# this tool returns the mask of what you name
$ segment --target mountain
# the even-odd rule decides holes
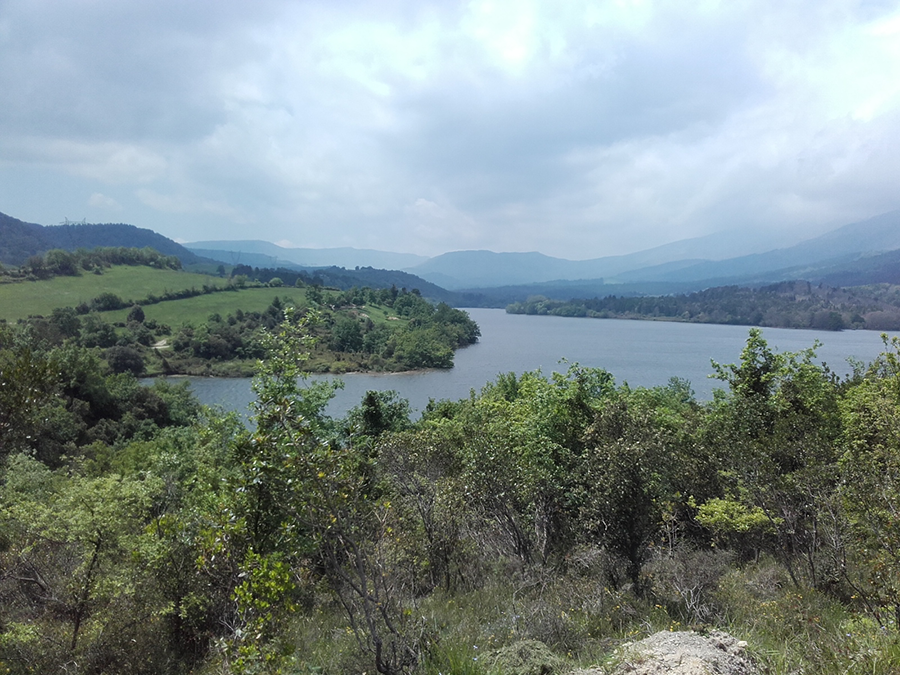
[[[660,270],[673,271],[710,261],[726,259],[738,254],[757,253],[767,248],[758,239],[749,234],[740,232],[721,232],[701,237],[681,240],[634,253],[577,261],[551,257],[537,252],[521,253],[497,253],[482,250],[452,252],[437,256],[405,270],[449,289],[484,288],[559,281],[591,280],[597,282],[626,273],[639,277],[642,269]],[[790,238],[786,232],[784,239]]]
[[[260,268],[283,268],[299,270],[304,268],[289,261],[259,253],[250,253],[190,247],[188,250],[197,255],[230,265],[245,265]]]
[[[849,224],[815,238],[804,241],[790,247],[717,261],[701,261],[679,268],[656,266],[633,270],[617,275],[617,281],[625,282],[646,281],[693,282],[706,280],[755,279],[762,281],[777,281],[789,278],[809,279],[826,267],[837,268],[873,254],[900,249],[900,211],[893,211],[862,221]]]
[[[204,241],[188,243],[187,248],[196,252],[203,249],[205,255],[218,251],[215,259],[232,264],[244,264],[257,265],[248,261],[250,256],[261,255],[271,257],[280,265],[292,264],[307,267],[328,267],[332,266],[348,268],[369,267],[384,269],[403,269],[415,266],[429,260],[425,256],[346,247],[317,249],[307,248],[285,248],[269,242],[256,240],[243,241]]]
[[[24,222],[7,215],[0,213],[0,263],[11,265],[19,265],[30,257],[46,249],[47,241],[43,234],[43,226],[35,224]]]
[[[469,288],[479,286],[495,286],[536,282],[559,278],[571,272],[573,261],[550,257],[540,253],[496,253],[479,249],[478,251],[459,251],[447,253],[437,256],[420,265],[406,268],[409,272],[449,289]]]
[[[40,254],[52,249],[74,250],[80,248],[92,249],[99,246],[114,247],[153,248],[163,254],[176,256],[185,264],[208,262],[172,240],[151,230],[126,224],[70,224],[54,226],[44,226],[24,222],[4,214],[0,213],[0,262],[11,265],[19,265],[25,262],[30,256]]]
[[[706,258],[701,256],[719,256],[751,244],[729,233],[677,242],[631,254],[576,261],[554,258],[538,253],[495,253],[488,251],[462,251],[444,254],[407,270],[439,285],[476,296],[505,297],[528,290],[557,295],[575,289],[572,284],[606,293],[640,293],[652,287],[654,293],[672,293],[730,284],[763,284],[792,279],[846,279],[892,278],[892,262],[872,257],[885,252],[900,249],[900,210],[844,226],[820,236],[783,248],[718,259]],[[873,264],[882,266],[876,275]]]
[[[339,283],[359,283],[363,276],[350,274],[359,270],[398,270],[414,276],[389,282],[424,290],[425,282],[453,291],[469,305],[494,305],[539,294],[562,299],[608,295],[660,294],[689,292],[722,285],[762,285],[796,279],[839,285],[875,283],[900,279],[900,210],[840,227],[828,233],[791,245],[763,251],[752,234],[731,232],[678,241],[631,254],[573,261],[537,253],[497,253],[483,250],[450,252],[433,258],[365,249],[343,248],[317,249],[287,248],[256,240],[195,242],[186,248],[152,231],[128,225],[70,225],[43,227],[0,214],[0,262],[17,265],[31,255],[54,248],[92,247],[97,245],[150,246],[169,255],[177,255],[186,263],[195,253],[232,265],[310,272],[330,267],[328,276],[337,276],[343,267],[348,273]],[[786,231],[781,242],[789,242],[792,235]],[[429,297],[439,294],[432,288]]]

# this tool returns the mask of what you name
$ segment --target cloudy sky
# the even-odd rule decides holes
[[[128,222],[180,240],[263,239],[297,247],[354,246],[432,255],[458,249],[533,250],[576,260],[623,253],[717,232],[747,232],[777,241],[805,236],[900,207],[900,1],[772,0],[449,1],[245,0],[0,0],[0,211],[29,222]]]

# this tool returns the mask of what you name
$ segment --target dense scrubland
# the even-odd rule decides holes
[[[712,402],[699,403],[684,380],[650,390],[616,385],[612,373],[573,365],[563,374],[504,374],[461,401],[433,401],[415,422],[406,403],[392,394],[370,392],[344,420],[324,415],[331,385],[303,386],[322,316],[283,305],[275,324],[262,327],[252,431],[234,416],[199,407],[182,386],[140,387],[130,372],[115,373],[101,358],[103,351],[73,337],[51,340],[42,322],[0,327],[0,667],[11,673],[446,673],[560,673],[591,663],[611,668],[615,645],[664,628],[723,628],[749,642],[752,655],[772,673],[894,673],[900,666],[900,345],[886,340],[884,355],[842,380],[814,361],[814,352],[775,354],[754,328],[738,363],[714,366],[723,386]]]

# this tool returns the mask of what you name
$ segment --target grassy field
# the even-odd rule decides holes
[[[304,289],[288,288],[247,288],[238,290],[208,294],[177,300],[166,301],[151,305],[143,306],[145,317],[176,328],[186,323],[196,325],[205,321],[210,314],[219,313],[223,318],[239,309],[245,312],[265,310],[277,295],[287,304],[305,305],[306,298]],[[99,313],[105,320],[112,323],[126,320],[129,309]],[[294,302],[289,304],[288,299]]]
[[[318,341],[305,367],[312,372],[338,372],[409,369],[410,364],[384,354],[352,348],[345,353],[340,342],[335,346],[332,328],[346,318],[363,322],[366,331],[372,328],[366,319],[378,326],[400,329],[410,324],[409,316],[397,318],[395,309],[382,305],[348,306],[339,291],[324,288],[317,304],[309,300],[307,288],[254,286],[237,288],[228,285],[225,279],[181,271],[163,270],[147,267],[117,266],[106,270],[103,275],[85,274],[79,277],[56,277],[49,280],[0,284],[0,319],[12,322],[32,316],[50,317],[54,309],[88,303],[105,293],[112,293],[128,304],[125,308],[96,313],[105,323],[115,326],[116,338],[143,353],[145,374],[172,373],[226,376],[244,376],[253,372],[258,354],[254,352],[260,326],[258,318],[248,317],[246,326],[241,318],[225,326],[223,335],[218,333],[223,324],[208,321],[212,314],[225,319],[239,310],[247,314],[264,313],[277,297],[283,306],[292,305],[300,309],[319,305],[324,321],[311,330]],[[149,296],[164,297],[187,289],[197,289],[202,294],[141,305],[146,325],[141,329],[126,325],[132,303],[146,300]],[[195,339],[190,332],[182,335],[177,353],[170,344],[186,325],[199,328],[208,323],[197,344],[185,350],[183,341]],[[87,328],[83,324],[81,338],[109,347],[110,338],[95,334],[100,328]],[[242,331],[247,344],[235,344],[234,330]],[[162,355],[147,346],[157,343],[169,351]],[[424,344],[441,350],[430,334]],[[201,292],[204,287],[223,288],[214,292]],[[417,355],[427,363],[430,355]],[[376,340],[387,340],[384,332]],[[410,359],[401,349],[402,358]]]
[[[75,306],[82,302],[87,302],[103,293],[113,293],[125,300],[138,301],[152,294],[161,295],[167,291],[176,291],[206,285],[225,286],[226,280],[210,276],[172,270],[162,270],[140,266],[117,266],[108,269],[101,275],[87,273],[77,277],[62,276],[42,281],[27,281],[0,284],[0,319],[12,321],[32,315],[48,315],[57,307]]]

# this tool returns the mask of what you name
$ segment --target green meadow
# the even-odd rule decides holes
[[[306,298],[304,289],[283,288],[253,287],[213,293],[183,299],[163,301],[155,304],[143,306],[146,319],[176,327],[186,324],[198,324],[204,322],[211,314],[220,314],[223,318],[239,309],[245,312],[263,312],[277,295],[285,304],[305,305]],[[130,308],[99,313],[105,320],[112,323],[125,322]]]
[[[0,284],[0,319],[14,321],[36,315],[48,316],[57,307],[74,307],[83,302],[87,302],[103,293],[113,293],[127,301],[139,301],[151,295],[160,295],[164,293],[205,286],[226,286],[226,280],[206,275],[173,270],[164,270],[141,266],[115,266],[107,269],[101,274],[84,273],[79,276],[60,276],[40,281],[20,281]]]

